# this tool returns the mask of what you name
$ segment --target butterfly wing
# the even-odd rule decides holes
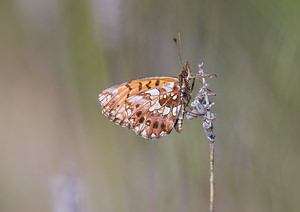
[[[135,95],[127,99],[125,104],[125,108],[128,120],[133,130],[139,135],[145,138],[158,138],[165,135],[170,133],[177,119],[178,113],[180,109],[181,105],[179,91],[179,89],[175,91],[173,87],[180,86],[173,82],[170,82],[165,84],[145,91]]]
[[[114,86],[105,90],[99,94],[99,100],[102,106],[102,112],[111,120],[117,124],[133,129],[137,134],[147,138],[158,138],[166,134],[170,133],[173,126],[176,120],[180,104],[179,97],[180,86],[177,78],[169,77],[156,77],[152,78],[146,78],[129,82]]]

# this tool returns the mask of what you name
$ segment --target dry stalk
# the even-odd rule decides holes
[[[210,110],[214,103],[208,100],[208,96],[213,95],[217,95],[208,89],[208,85],[205,80],[206,77],[210,78],[217,75],[212,74],[206,75],[203,70],[203,63],[198,65],[199,69],[198,73],[195,78],[199,80],[202,85],[200,89],[193,102],[191,103],[192,111],[186,113],[187,119],[192,119],[200,116],[202,119],[202,123],[206,136],[210,143],[210,199],[210,212],[213,212],[215,207],[215,192],[214,169],[214,142],[215,136],[213,133],[213,126],[212,121],[216,118],[215,114],[211,113]]]

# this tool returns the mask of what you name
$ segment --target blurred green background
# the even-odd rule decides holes
[[[188,0],[184,1],[106,0],[3,0],[0,9],[0,212],[52,211],[57,212],[86,211],[125,212],[208,211],[209,189],[209,146],[202,129],[200,119],[186,120],[181,135],[174,131],[168,136],[156,141],[150,141],[136,136],[134,132],[115,125],[102,115],[97,98],[100,91],[117,83],[147,76],[176,76],[181,70],[176,47],[171,39],[176,36],[177,27],[181,29],[184,60],[188,59],[193,73],[197,73],[197,64],[203,62],[205,73],[216,73],[219,78],[207,80],[211,89],[217,93],[213,110],[218,115],[215,124],[216,142],[215,146],[216,210],[224,212],[241,211],[300,211],[299,127],[300,113],[300,35],[300,1],[231,0],[227,1],[204,1]],[[200,88],[198,83],[194,93]]]

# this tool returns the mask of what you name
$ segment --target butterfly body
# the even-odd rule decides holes
[[[194,79],[190,74],[188,62],[182,67],[182,71],[178,77],[157,77],[145,78],[127,82],[114,86],[103,91],[99,95],[99,100],[102,107],[102,112],[112,121],[117,124],[133,130],[142,137],[151,139],[160,137],[170,133],[173,127],[174,127],[177,132],[181,132],[183,121],[185,108],[188,104],[191,98],[191,94],[194,83]]]

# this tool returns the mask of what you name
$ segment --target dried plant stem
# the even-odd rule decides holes
[[[210,142],[210,212],[213,212],[215,207],[214,200],[215,194],[215,190],[214,173],[214,142]]]
[[[205,133],[210,145],[210,208],[210,212],[213,212],[215,207],[214,199],[215,193],[214,170],[214,142],[215,136],[213,133],[213,126],[212,122],[215,118],[215,114],[211,113],[210,109],[215,104],[209,100],[208,96],[216,94],[208,89],[208,84],[206,83],[205,78],[209,78],[217,75],[212,74],[205,74],[203,70],[203,63],[198,65],[199,69],[198,73],[195,78],[196,78],[201,82],[202,86],[199,91],[193,102],[191,103],[192,111],[186,113],[188,119],[192,119],[200,116],[202,119],[202,124]],[[198,79],[203,79],[201,81]]]

